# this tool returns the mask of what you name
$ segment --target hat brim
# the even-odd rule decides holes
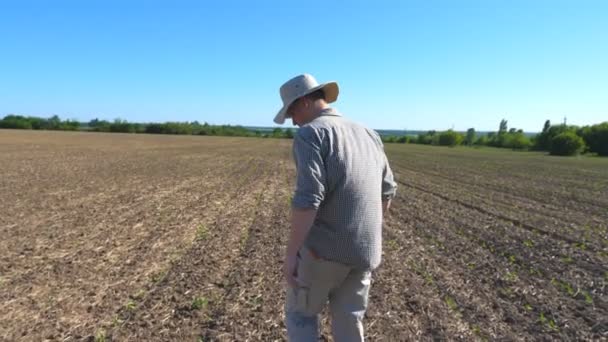
[[[288,118],[287,114],[287,110],[291,104],[300,98],[320,89],[324,89],[325,99],[327,103],[332,103],[336,101],[338,97],[339,93],[339,88],[337,82],[332,81],[330,82],[324,83],[310,89],[298,97],[293,99],[284,105],[279,111],[274,118],[274,122],[278,124],[283,124],[286,118]]]

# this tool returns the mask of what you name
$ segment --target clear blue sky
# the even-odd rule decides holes
[[[496,130],[502,117],[508,120],[509,126],[538,132],[546,119],[584,125],[608,121],[608,1],[511,0],[447,1],[229,1],[48,1],[6,0],[0,2],[0,117],[10,113],[48,117],[52,115],[86,121],[96,117],[110,120],[121,118],[131,121],[206,121],[210,123],[269,126],[281,104],[277,89],[288,78],[307,71],[322,81],[337,80],[342,90],[336,107],[349,117],[376,129],[458,129]]]

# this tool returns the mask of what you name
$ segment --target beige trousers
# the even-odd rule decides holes
[[[318,341],[319,334],[318,317],[329,300],[333,339],[337,342],[348,341],[363,341],[363,319],[368,303],[368,297],[371,281],[371,270],[359,270],[344,264],[320,259],[304,246],[298,253],[297,279],[300,286],[296,288],[287,287],[285,308],[287,329],[289,341],[293,342],[306,341]]]

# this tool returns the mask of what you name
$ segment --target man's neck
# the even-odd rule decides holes
[[[312,110],[313,114],[311,119],[310,121],[314,120],[315,119],[320,116],[323,111],[327,109],[332,108],[326,102],[322,101],[318,101],[314,103]]]
[[[322,101],[317,101],[315,102],[314,102],[310,110],[310,116],[307,116],[307,119],[306,119],[298,125],[301,126],[306,124],[314,120],[320,116],[324,109],[325,110],[331,108],[326,102]]]

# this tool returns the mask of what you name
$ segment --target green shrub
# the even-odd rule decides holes
[[[381,137],[381,140],[385,143],[393,143],[397,142],[397,137],[393,136],[384,136],[386,137]]]
[[[514,133],[509,133],[505,135],[505,139],[503,143],[503,147],[515,149],[528,149],[532,145],[531,140],[527,137],[521,132]]]
[[[573,132],[567,131],[569,132],[564,132],[557,135],[551,140],[551,145],[550,154],[553,155],[568,156],[575,155],[581,152],[585,148],[584,140]]]
[[[0,121],[0,128],[19,129],[32,129],[32,125],[28,119],[22,116],[14,115],[8,115]]]
[[[536,145],[533,147],[538,150],[551,151],[552,149],[552,144],[553,140],[556,136],[566,132],[576,132],[577,128],[576,126],[560,125],[556,125],[546,128],[547,122],[543,131],[536,136],[535,141]]]
[[[449,131],[441,132],[439,135],[437,140],[437,144],[441,146],[453,146],[460,145],[464,139],[462,135],[452,130],[447,130]]]
[[[294,131],[290,128],[289,128],[285,131],[284,136],[285,138],[289,139],[293,139],[294,137]]]
[[[603,123],[591,126],[587,126],[580,129],[577,132],[584,140],[590,152],[594,152],[601,156],[608,156],[608,122]]]
[[[464,143],[469,146],[474,144],[476,140],[476,133],[474,128],[469,128],[467,131],[466,136],[464,140]]]
[[[475,140],[474,144],[479,146],[483,146],[488,145],[488,140],[487,136],[481,136]]]
[[[434,131],[427,131],[429,132],[423,134],[419,134],[416,138],[416,143],[419,144],[423,144],[428,145],[432,143],[433,142],[433,138],[436,134],[436,132]]]
[[[401,143],[409,143],[410,141],[409,137],[407,136],[402,136],[398,138],[397,138],[396,142]]]

